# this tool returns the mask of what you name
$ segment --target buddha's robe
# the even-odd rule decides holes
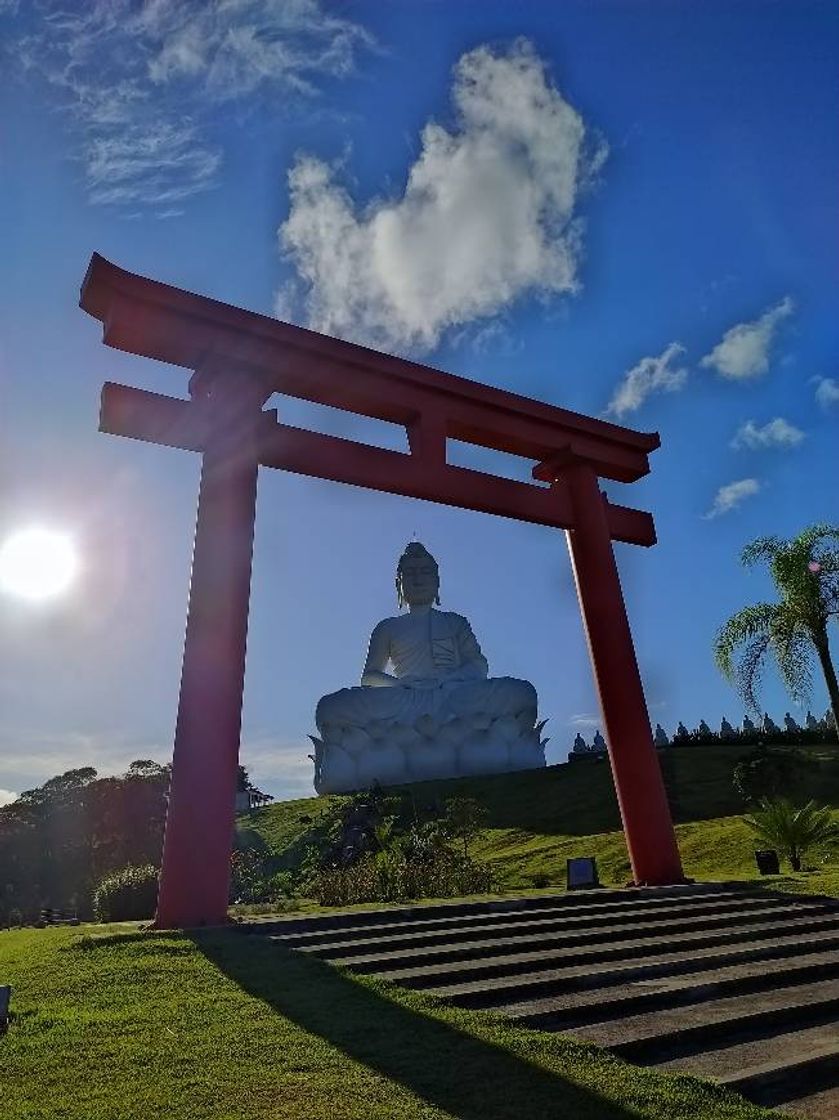
[[[503,715],[521,715],[532,723],[536,719],[537,697],[531,683],[510,678],[487,678],[488,666],[467,619],[455,613],[432,609],[382,620],[372,632],[362,686],[340,690],[321,699],[316,710],[316,724],[324,740],[339,736],[348,728],[376,729],[382,735],[387,724],[415,725],[423,715],[440,724],[456,717],[490,721]],[[394,678],[387,678],[383,672],[387,664],[393,667]]]

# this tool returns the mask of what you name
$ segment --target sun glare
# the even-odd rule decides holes
[[[73,583],[79,567],[77,553],[71,538],[62,532],[33,527],[15,532],[0,546],[0,590],[15,596],[35,601],[56,597],[66,591]]]

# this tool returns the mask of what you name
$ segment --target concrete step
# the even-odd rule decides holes
[[[653,919],[590,929],[575,927],[570,931],[561,927],[557,931],[546,929],[537,934],[488,935],[484,930],[469,940],[453,936],[448,943],[414,946],[400,951],[368,942],[311,950],[327,960],[335,960],[356,971],[368,973],[390,972],[419,965],[440,964],[506,957],[518,953],[569,950],[598,945],[610,946],[619,941],[643,940],[654,936],[660,940],[685,934],[726,930],[750,923],[763,924],[775,920],[793,933],[796,927],[789,924],[804,917],[820,918],[831,925],[836,924],[837,914],[817,905],[789,907],[778,904],[756,910],[752,908],[702,914],[691,913],[666,919],[658,915]],[[786,930],[778,927],[779,936]]]
[[[715,969],[752,964],[765,969],[777,969],[779,961],[792,960],[802,963],[831,952],[839,953],[839,920],[828,933],[805,935],[802,931],[782,937],[768,935],[762,940],[737,941],[733,946],[721,946],[717,943],[705,948],[690,947],[671,952],[656,951],[654,946],[645,946],[646,955],[630,954],[617,960],[597,961],[589,954],[574,962],[566,961],[543,971],[515,972],[468,980],[463,979],[465,970],[453,967],[447,983],[422,984],[423,990],[463,1007],[488,1009],[515,1002],[530,1001],[562,993],[631,984],[675,976],[684,977],[705,972],[711,966]],[[382,977],[404,984],[399,974],[386,974]],[[450,982],[455,975],[461,978],[456,982]]]
[[[775,1034],[717,1046],[691,1056],[683,1055],[662,1060],[651,1058],[646,1065],[668,1072],[686,1072],[712,1078],[740,1091],[745,1087],[753,1087],[778,1079],[779,1074],[800,1066],[809,1068],[812,1063],[821,1064],[828,1060],[839,1060],[839,1025],[834,1021],[796,1030],[782,1030]]]
[[[618,921],[630,917],[680,909],[685,906],[695,907],[722,908],[737,905],[764,905],[775,897],[760,890],[744,890],[735,892],[687,893],[678,897],[637,897],[629,892],[620,892],[620,897],[603,899],[588,893],[583,903],[578,896],[558,896],[547,899],[545,905],[502,911],[477,911],[436,918],[433,914],[404,920],[366,922],[361,914],[354,925],[325,926],[312,930],[282,930],[276,922],[268,932],[289,947],[307,948],[341,942],[439,934],[450,937],[454,931],[487,928],[506,928],[525,929],[532,924],[548,921],[575,921],[592,925],[599,921]]]
[[[719,967],[715,964],[702,971],[678,973],[616,984],[592,985],[582,990],[563,991],[556,995],[495,1004],[494,1009],[511,1018],[526,1019],[528,1025],[544,1029],[558,1030],[602,1021],[622,1019],[641,1012],[702,1004],[718,999],[799,987],[822,980],[835,979],[839,984],[839,950],[814,953],[806,958],[772,962],[772,968],[761,960]]]
[[[489,1008],[523,1025],[555,1031],[610,1048],[631,1062],[715,1078],[755,1101],[813,1120],[839,1120],[839,900],[764,892],[751,885],[712,884],[610,891],[350,913],[320,918],[247,923],[243,931],[264,933],[285,946],[411,987],[429,991],[461,1006]]]
[[[668,953],[683,953],[689,956],[708,951],[709,955],[743,945],[752,945],[759,950],[774,943],[784,944],[789,940],[796,945],[799,938],[824,938],[828,948],[832,937],[839,937],[839,914],[818,914],[814,917],[807,916],[764,922],[753,921],[723,929],[691,931],[677,936],[649,936],[593,944],[583,943],[565,948],[516,952],[488,959],[479,952],[474,958],[447,963],[434,962],[401,968],[382,968],[377,975],[406,987],[427,990],[445,990],[453,996],[480,986],[482,981],[510,979],[512,984],[517,976],[529,979],[552,974],[554,970],[579,966],[591,969],[601,964],[616,966],[625,961],[662,960]]]
[[[755,992],[694,1001],[688,1005],[648,1011],[640,1014],[609,1019],[606,1011],[601,1020],[574,1027],[560,1026],[563,1034],[607,1047],[628,1060],[640,1064],[666,1061],[676,1057],[702,1053],[713,1047],[774,1035],[784,1028],[788,1030],[808,1028],[839,1021],[839,979],[834,978]],[[525,1025],[534,1025],[526,1014],[517,1017]]]
[[[702,895],[754,894],[756,889],[752,883],[722,881],[707,883],[683,884],[665,887],[638,887],[543,894],[511,898],[431,904],[340,912],[325,915],[297,918],[266,916],[239,923],[237,928],[245,933],[289,935],[302,932],[331,931],[361,926],[385,926],[414,921],[437,921],[441,919],[523,912],[533,909],[566,909],[623,902],[639,903],[645,901],[657,903],[663,900]]]
[[[708,917],[709,923],[717,918],[724,922],[735,916],[740,920],[747,914],[769,915],[789,911],[790,903],[770,897],[754,896],[692,900],[690,906],[664,905],[649,909],[632,908],[621,912],[589,915],[576,912],[510,921],[496,919],[482,923],[459,924],[435,931],[366,931],[357,936],[350,930],[342,931],[331,939],[311,944],[297,936],[291,939],[272,934],[275,939],[311,954],[333,960],[348,957],[376,956],[404,951],[431,950],[466,941],[473,942],[513,940],[523,943],[527,938],[539,940],[548,935],[555,936],[583,930],[589,937],[602,935],[613,938],[615,931],[630,925],[657,928],[689,916],[693,923]],[[823,912],[827,909],[822,902],[806,900],[795,904],[801,913]]]
[[[652,1060],[645,1063],[662,1071],[691,1074],[710,1078],[740,1093],[755,1103],[770,1107],[782,1106],[794,1101],[796,1112],[807,1117],[835,1120],[839,1112],[839,1019],[834,1021],[796,1030],[781,1029],[777,1034],[713,1047],[703,1052],[662,1061]]]

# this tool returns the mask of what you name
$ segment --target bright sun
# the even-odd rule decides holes
[[[30,600],[42,600],[58,596],[69,588],[77,573],[79,565],[77,553],[71,538],[63,533],[43,528],[33,527],[17,531],[6,539],[0,547],[0,590]]]

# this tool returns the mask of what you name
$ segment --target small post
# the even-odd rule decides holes
[[[191,408],[206,410],[210,431],[203,456],[177,722],[155,928],[166,929],[225,923],[227,914],[243,690],[258,469],[256,434],[265,393],[248,391],[248,377],[214,380],[208,392],[202,385]]]
[[[655,885],[685,882],[659,762],[653,743],[650,724],[609,531],[605,496],[601,493],[595,471],[585,462],[576,462],[563,469],[562,482],[568,485],[573,507],[574,528],[566,532],[594,675],[599,695],[613,776],[635,884]]]

